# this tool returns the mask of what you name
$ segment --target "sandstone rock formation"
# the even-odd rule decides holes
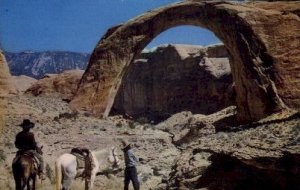
[[[205,48],[200,46],[180,45],[174,45],[170,44],[153,48],[152,50],[143,52],[133,63],[129,65],[128,72],[124,77],[121,86],[114,102],[112,114],[116,113],[138,117],[147,117],[152,120],[159,120],[181,111],[188,110],[194,113],[210,114],[220,110],[233,104],[232,97],[232,81],[229,63],[228,54],[224,46],[222,45],[213,46]]]
[[[45,95],[44,96],[50,95],[57,94],[63,98],[64,99],[69,100],[73,97],[75,92],[76,92],[78,83],[81,78],[84,71],[82,70],[70,70],[64,72],[60,74],[52,74],[44,75],[46,76],[42,79],[41,79],[31,86],[26,92],[35,96]]]
[[[2,53],[2,51],[0,51],[0,96],[5,96],[11,94],[16,94],[17,92],[14,85],[12,81],[11,75],[6,61],[5,57]]]
[[[300,114],[296,111],[290,111],[274,114],[257,122],[248,125],[240,126],[235,126],[230,120],[236,113],[233,106],[210,115],[194,115],[189,112],[183,112],[176,114],[155,126],[156,129],[160,129],[167,132],[172,136],[173,142],[181,151],[180,155],[172,167],[172,171],[167,179],[155,190],[170,189],[186,189],[235,190],[246,189],[251,190],[276,189],[280,190],[293,189],[298,189],[300,183],[298,179],[300,175],[299,169],[300,163],[300,156],[299,152],[300,144],[296,139],[299,139],[298,127],[300,123]],[[225,127],[227,120],[230,127]]]
[[[254,3],[244,4],[228,2],[219,2],[185,1],[159,8],[141,15],[121,25],[112,28],[104,35],[92,54],[88,67],[81,81],[78,94],[71,104],[79,109],[86,109],[97,115],[107,116],[109,114],[123,77],[128,70],[128,66],[149,42],[163,31],[176,26],[189,24],[210,29],[222,41],[228,50],[231,57],[231,68],[236,90],[236,102],[238,109],[238,119],[242,122],[257,120],[271,113],[279,111],[288,107],[297,109],[300,105],[300,93],[299,66],[300,36],[299,30],[300,26],[299,14],[300,3],[296,2]]]
[[[33,78],[23,75],[19,75],[21,76],[12,76],[12,80],[19,94],[22,94],[30,87],[35,83],[37,82],[37,80]]]

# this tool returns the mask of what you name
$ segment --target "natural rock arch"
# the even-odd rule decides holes
[[[192,25],[206,28],[214,32],[217,37],[223,41],[231,56],[231,68],[237,94],[238,119],[242,122],[257,120],[269,114],[286,108],[286,105],[290,107],[300,107],[300,92],[292,89],[300,89],[300,83],[297,77],[300,67],[298,63],[300,59],[299,55],[300,47],[300,25],[298,13],[300,8],[300,3],[254,3],[245,5],[226,2],[209,2],[185,1],[153,10],[130,20],[126,23],[109,29],[97,45],[90,59],[89,65],[80,82],[77,94],[71,103],[75,108],[87,110],[96,115],[108,116],[122,79],[128,66],[150,41],[162,32],[170,28],[181,25]],[[286,64],[290,64],[291,68],[286,68]],[[288,56],[284,56],[289,49]],[[274,8],[278,10],[269,10]]]

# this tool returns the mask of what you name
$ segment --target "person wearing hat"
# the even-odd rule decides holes
[[[32,153],[39,161],[39,167],[38,167],[40,179],[44,180],[45,179],[44,174],[44,164],[42,155],[40,154],[38,150],[40,149],[37,145],[34,135],[30,130],[32,128],[36,125],[28,119],[24,119],[22,123],[19,126],[23,128],[23,130],[16,135],[15,143],[15,147],[20,150],[17,153],[17,155],[20,155],[26,151],[28,152],[28,151]]]
[[[122,143],[123,148],[125,163],[125,173],[124,186],[124,190],[128,190],[129,185],[130,181],[132,181],[134,189],[135,190],[139,190],[140,188],[139,179],[138,181],[137,171],[136,167],[138,162],[138,158],[135,156],[131,147],[131,144],[127,141],[123,140],[121,141]]]

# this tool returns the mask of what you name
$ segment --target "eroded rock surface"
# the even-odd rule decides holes
[[[145,46],[154,38],[162,32],[174,26],[189,24],[206,28],[215,33],[228,49],[231,57],[231,68],[237,94],[236,99],[239,121],[244,122],[257,120],[269,114],[288,108],[298,108],[300,104],[299,97],[300,82],[298,74],[299,70],[300,32],[299,34],[300,23],[298,14],[300,7],[300,2],[252,3],[243,4],[228,2],[219,2],[185,1],[159,8],[141,15],[121,25],[109,29],[95,49],[91,57],[90,62],[81,82],[79,90],[72,104],[79,109],[86,109],[97,115],[108,116],[112,107],[123,76],[128,70],[128,66]]]
[[[184,45],[176,45],[170,44],[156,47],[150,51],[143,52],[130,66],[127,73],[124,77],[113,107],[113,112],[136,117],[147,117],[156,120],[165,118],[175,113],[187,110],[197,113],[208,114],[218,111],[228,106],[233,104],[233,93],[232,80],[229,63],[228,54],[224,46],[222,45],[207,47]]]
[[[17,125],[26,117],[37,123],[33,131],[40,145],[44,145],[44,156],[47,167],[47,179],[43,184],[43,189],[48,190],[53,189],[54,163],[58,156],[69,151],[74,147],[86,147],[93,150],[105,148],[113,145],[117,147],[117,153],[121,160],[122,169],[106,176],[102,175],[96,177],[95,189],[119,189],[123,187],[124,173],[124,160],[119,141],[124,138],[132,143],[135,152],[141,160],[138,169],[142,189],[183,189],[238,190],[242,189],[255,190],[274,189],[278,190],[295,189],[299,186],[299,157],[300,143],[299,138],[300,113],[290,112],[273,115],[250,125],[234,125],[231,119],[236,113],[236,107],[230,107],[209,115],[194,115],[190,112],[181,112],[156,125],[149,123],[142,123],[125,119],[120,116],[109,117],[104,120],[92,117],[85,113],[72,112],[67,103],[53,96],[29,96],[23,95],[8,97],[5,114],[6,118],[5,126],[0,134],[0,164],[0,187],[14,188],[13,178],[11,176],[11,163],[16,151],[14,144],[14,136],[22,129]],[[72,189],[83,189],[83,184],[79,178],[72,185]]]
[[[162,130],[170,133],[173,137],[173,142],[181,151],[180,155],[173,166],[168,179],[156,189],[206,189],[217,190],[222,189],[227,190],[252,189],[276,189],[280,190],[291,189],[297,189],[299,183],[297,179],[300,175],[299,169],[300,165],[300,158],[299,132],[300,116],[299,112],[289,112],[273,115],[250,125],[236,126],[231,118],[235,116],[236,112],[235,107],[229,107],[221,111],[207,116],[203,115],[193,115],[187,112],[176,114],[167,120],[155,126]]]
[[[22,75],[18,76],[12,76],[12,80],[14,84],[17,89],[18,93],[21,94],[23,93],[35,83],[37,82],[37,80],[31,77],[25,76],[26,75]]]
[[[0,51],[0,96],[5,96],[11,94],[16,94],[17,92],[17,91],[13,83],[9,69],[4,55],[3,56],[2,51]]]
[[[71,100],[71,99],[74,95],[76,91],[80,80],[84,71],[82,70],[70,70],[59,74],[49,74],[45,75],[43,79],[41,79],[31,86],[26,92],[35,96],[39,96],[41,95],[45,96],[50,95],[57,94],[64,99]]]

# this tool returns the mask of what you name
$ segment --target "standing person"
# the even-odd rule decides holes
[[[24,153],[25,151],[30,152],[39,160],[39,164],[38,169],[40,179],[44,180],[45,179],[44,170],[44,166],[43,157],[42,157],[40,148],[37,145],[34,135],[30,130],[32,128],[36,125],[33,123],[28,119],[24,119],[23,121],[24,122],[19,125],[20,126],[24,129],[16,135],[15,144],[16,148],[20,150],[17,152],[17,156]]]
[[[122,140],[123,149],[125,161],[125,173],[124,186],[124,190],[128,190],[129,185],[130,181],[132,181],[134,189],[135,190],[139,190],[140,188],[139,179],[138,181],[137,171],[136,167],[138,162],[138,159],[134,154],[130,143],[124,140]]]

